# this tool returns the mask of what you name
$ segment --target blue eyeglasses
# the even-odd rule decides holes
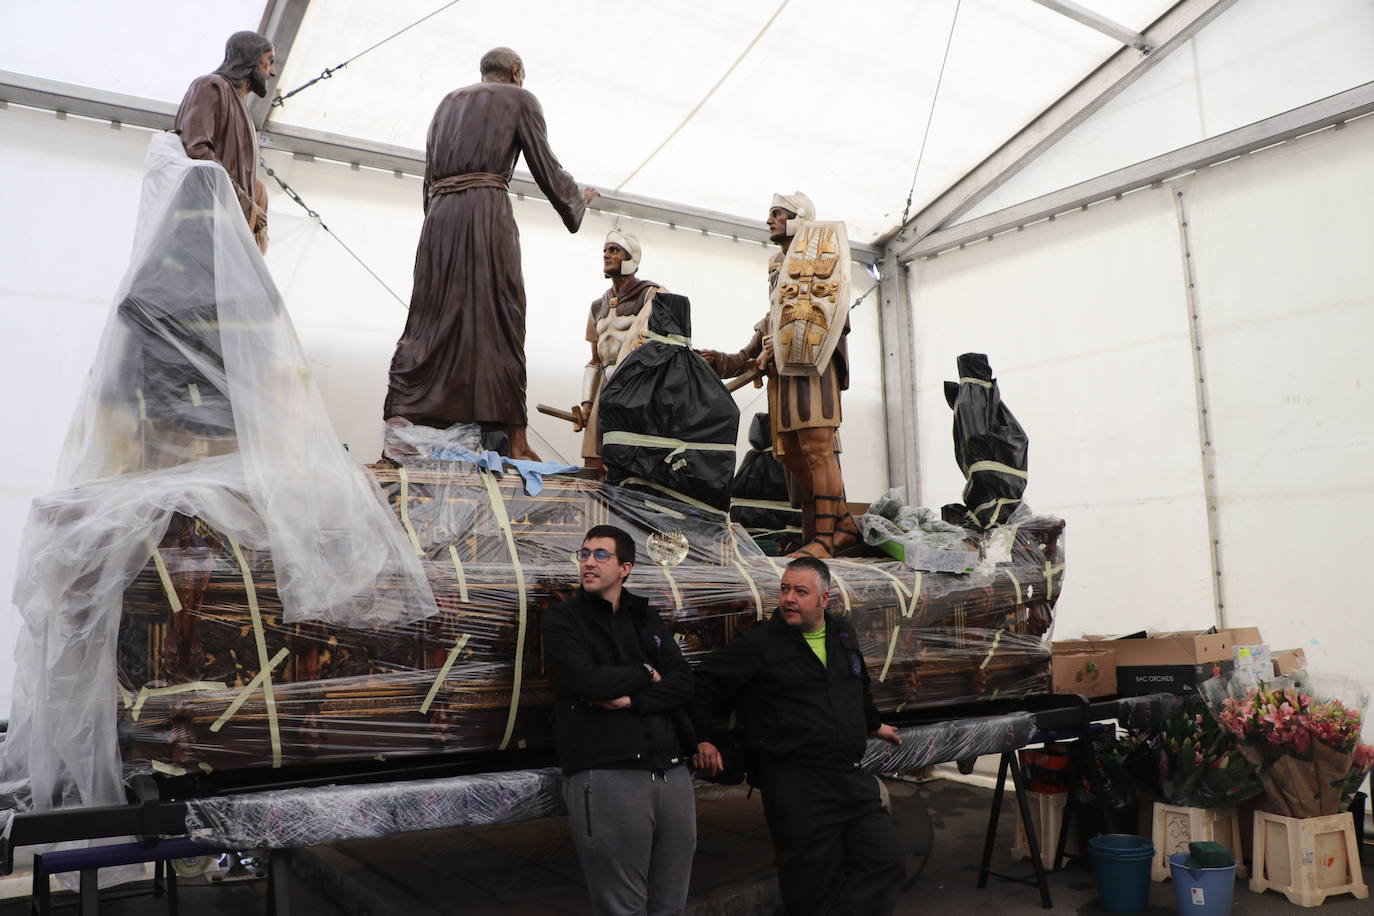
[[[577,553],[578,561],[585,561],[594,556],[598,562],[606,562],[616,555],[614,553],[603,548],[598,548],[594,550],[582,548]]]

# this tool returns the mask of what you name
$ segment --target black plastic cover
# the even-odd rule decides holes
[[[623,361],[602,391],[599,408],[607,482],[681,497],[724,511],[729,511],[739,414],[738,407],[718,376],[690,345],[690,303],[687,297],[660,292],[654,296],[649,324],[650,337]],[[638,436],[682,441],[674,443],[649,444],[622,440]]]
[[[966,353],[958,357],[959,382],[944,382],[945,398],[954,412],[953,438],[956,461],[967,482],[962,495],[965,515],[958,523],[982,529],[990,528],[1008,521],[1019,506],[1027,483],[1028,457],[1028,439],[1022,427],[1003,402],[986,354]],[[948,521],[951,507],[945,507]]]
[[[790,505],[785,469],[772,452],[772,438],[769,414],[760,411],[752,418],[749,434],[750,450],[745,454],[734,477],[732,497],[731,518],[743,526],[755,538],[766,536],[776,540],[797,540],[786,536],[792,533],[800,536],[801,510]]]

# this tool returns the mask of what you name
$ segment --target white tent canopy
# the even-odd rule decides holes
[[[579,235],[568,236],[531,184],[515,182],[530,305],[530,402],[563,403],[580,377],[586,304],[603,289],[598,254],[605,230],[627,221],[646,244],[643,274],[691,297],[698,343],[728,350],[743,344],[763,307],[762,216],[773,191],[806,191],[822,218],[847,220],[856,256],[854,291],[877,290],[851,313],[854,378],[845,403],[844,468],[851,499],[870,499],[892,484],[934,507],[959,497],[939,385],[964,350],[986,351],[1032,441],[1029,503],[1069,519],[1070,571],[1058,613],[1061,635],[1160,624],[1257,623],[1278,647],[1303,643],[1317,666],[1356,672],[1374,649],[1374,629],[1351,579],[1312,577],[1326,559],[1316,546],[1374,539],[1374,387],[1359,375],[1358,356],[1374,346],[1374,285],[1368,278],[1374,219],[1374,95],[1374,9],[1367,0],[930,0],[837,4],[806,0],[668,2],[513,0],[221,0],[214,2],[55,0],[8,9],[0,57],[0,167],[9,194],[0,299],[9,331],[0,373],[14,461],[0,492],[0,562],[13,555],[30,498],[51,486],[52,465],[128,251],[145,128],[165,130],[189,80],[217,66],[228,33],[254,27],[275,38],[284,93],[349,60],[349,64],[262,115],[265,160],[322,218],[311,218],[273,184],[271,270],[287,301],[337,431],[361,461],[375,456],[386,367],[404,318],[417,233],[425,128],[442,94],[476,80],[479,55],[498,44],[520,51],[548,121],[552,147],[575,178],[604,192]],[[536,444],[575,457],[570,428],[535,418]],[[761,404],[749,387],[736,395],[746,416]],[[1272,545],[1301,545],[1285,558]]]

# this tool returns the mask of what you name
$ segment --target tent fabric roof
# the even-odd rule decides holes
[[[914,213],[1121,47],[1119,42],[1028,0],[887,0],[848,5],[795,0],[564,3],[557,0],[461,0],[274,109],[268,121],[421,150],[430,116],[443,94],[476,80],[479,56],[494,45],[510,45],[525,58],[529,88],[543,103],[554,151],[580,182],[748,217],[761,217],[773,191],[802,189],[817,202],[818,217],[847,219],[854,241],[873,241],[899,223],[929,117],[930,128],[911,205]],[[1,43],[8,70],[175,103],[190,79],[217,66],[226,35],[263,20],[263,0],[227,0],[194,9],[171,0],[136,0],[115,6],[58,0],[18,7]],[[317,0],[309,5],[278,82],[286,92],[443,6],[442,0]],[[1131,29],[1143,30],[1172,4],[1167,0],[1092,0],[1086,5]],[[950,48],[938,100],[931,106],[948,38]]]

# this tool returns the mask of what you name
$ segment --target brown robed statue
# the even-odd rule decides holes
[[[176,114],[173,126],[190,158],[216,161],[226,170],[260,250],[265,252],[267,244],[267,200],[265,186],[255,177],[259,153],[257,132],[248,109],[247,96],[250,91],[260,97],[265,97],[269,80],[276,76],[274,50],[270,41],[256,32],[243,31],[232,34],[226,44],[224,60],[217,70],[192,82]]]
[[[537,458],[527,442],[525,331],[526,304],[520,258],[519,237],[507,191],[517,158],[522,154],[533,177],[570,232],[578,231],[588,202],[598,194],[593,188],[580,189],[550,151],[541,104],[522,86],[525,74],[521,58],[509,48],[497,48],[482,56],[480,82],[452,92],[440,102],[428,131],[423,202],[425,217],[417,252],[409,317],[392,359],[383,415],[386,420],[399,417],[421,425],[447,427],[457,422],[480,423],[486,429],[504,429],[510,438],[509,457]]]
[[[792,555],[827,557],[862,541],[856,524],[848,509],[839,461],[838,429],[841,422],[841,391],[848,387],[846,280],[849,248],[840,223],[815,223],[813,203],[798,191],[790,195],[774,195],[767,220],[770,238],[780,249],[769,261],[770,312],[755,327],[755,334],[747,346],[734,355],[712,350],[698,350],[721,378],[732,378],[756,370],[767,379],[769,412],[775,454],[787,470],[790,502],[803,510],[804,546]],[[812,358],[812,365],[802,369],[803,355]]]

